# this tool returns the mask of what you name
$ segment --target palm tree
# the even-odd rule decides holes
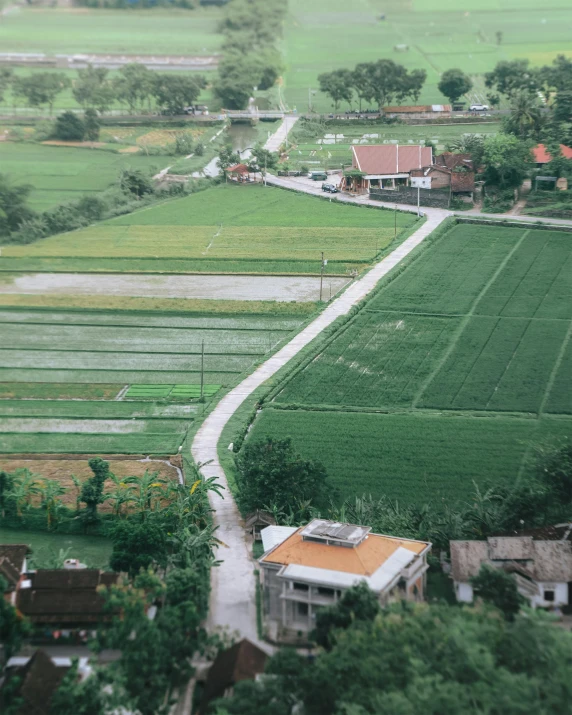
[[[542,116],[541,109],[538,98],[528,92],[524,91],[512,96],[510,114],[507,121],[507,129],[521,139],[536,139],[542,126]]]
[[[59,497],[66,493],[67,490],[56,480],[47,480],[44,482],[39,482],[39,491],[42,500],[42,504],[46,510],[48,532],[51,528],[52,522],[62,504]]]

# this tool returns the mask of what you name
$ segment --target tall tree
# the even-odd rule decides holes
[[[88,463],[93,474],[94,475],[83,483],[81,492],[80,501],[86,504],[86,510],[85,519],[86,523],[97,521],[97,508],[104,500],[103,492],[105,484],[110,475],[109,463],[98,457],[90,459]]]
[[[82,120],[74,112],[66,111],[57,117],[54,128],[54,135],[55,137],[64,141],[83,141],[85,134],[85,126]]]
[[[92,108],[89,108],[85,110],[83,122],[84,128],[84,138],[89,141],[95,141],[99,140],[100,126],[99,118],[96,110]]]
[[[345,69],[340,69],[329,72],[320,74],[318,77],[319,86],[320,90],[329,96],[333,102],[334,111],[337,112],[341,101],[351,104],[353,93],[354,74],[349,70]]]
[[[27,205],[27,201],[32,188],[30,185],[22,184],[13,184],[6,174],[0,174],[0,237],[7,237],[13,232],[17,231],[20,226],[24,221],[31,220],[35,214]]]
[[[11,68],[7,67],[0,67],[0,102],[3,102],[5,93],[11,84],[13,80],[13,72]]]
[[[118,75],[114,80],[114,87],[119,101],[127,104],[131,112],[135,112],[138,108],[142,108],[145,103],[149,100],[153,93],[155,78],[154,73],[143,64],[135,63],[130,63],[119,69]]]
[[[358,98],[359,104],[359,110],[361,113],[362,107],[362,102],[366,102],[371,98],[370,83],[370,71],[371,67],[370,63],[359,63],[352,72],[352,86]]]
[[[381,112],[385,105],[391,104],[395,100],[402,102],[409,98],[415,102],[418,98],[426,78],[426,72],[422,70],[415,70],[408,72],[406,68],[388,59],[382,59],[366,66],[365,71],[369,72],[369,90],[365,99],[375,101]]]
[[[13,83],[13,93],[17,96],[24,97],[29,107],[38,108],[47,105],[51,116],[53,110],[53,106],[57,96],[63,91],[69,87],[71,83],[68,77],[64,73],[41,72],[37,72],[26,76],[19,76],[14,78]]]
[[[503,189],[520,187],[530,165],[531,159],[530,146],[513,135],[498,134],[488,137],[485,141],[483,159],[485,166],[485,180],[487,184]]]
[[[274,505],[281,509],[285,509],[296,499],[319,499],[323,496],[327,481],[327,476],[323,465],[316,461],[306,460],[296,453],[290,439],[278,440],[269,437],[265,439],[246,443],[241,452],[238,460],[239,468],[239,484],[240,490],[239,499],[242,509],[249,511]]]
[[[459,69],[451,69],[444,72],[441,77],[438,87],[439,91],[453,103],[457,102],[461,97],[472,89],[473,83],[469,76],[464,73]]]
[[[153,94],[157,102],[157,106],[174,114],[182,114],[185,107],[195,104],[205,83],[204,77],[198,76],[185,76],[179,73],[162,73],[155,75]]]
[[[506,96],[510,96],[515,92],[524,90],[534,94],[539,90],[541,82],[538,70],[530,68],[528,59],[522,59],[510,61],[501,61],[495,66],[494,70],[485,74],[485,87]]]
[[[538,98],[526,91],[517,91],[511,97],[510,114],[504,124],[505,130],[524,140],[530,139],[537,140],[540,138],[540,133],[543,126],[543,118],[540,105]]]
[[[84,69],[78,70],[78,78],[75,83],[73,89],[73,95],[77,102],[85,109],[91,108],[96,110],[101,113],[108,111],[116,99],[116,91],[111,80],[108,77],[109,71],[105,68],[89,66]]]

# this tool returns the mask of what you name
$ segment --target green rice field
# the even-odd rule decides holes
[[[304,455],[320,457],[328,465],[335,484],[344,495],[369,492],[409,501],[430,497],[433,482],[439,485],[435,493],[466,495],[475,480],[514,479],[526,465],[535,444],[572,437],[572,308],[569,297],[572,292],[572,242],[568,233],[528,228],[487,227],[459,224],[433,242],[421,247],[405,270],[390,275],[371,300],[284,383],[269,408],[255,423],[253,434],[291,435]]]
[[[83,195],[103,191],[116,181],[121,170],[127,167],[146,170],[161,169],[169,161],[169,157],[155,156],[147,156],[143,154],[121,154],[97,149],[51,146],[30,143],[0,142],[0,164],[3,173],[7,173],[13,182],[30,184],[33,188],[30,197],[30,207],[37,211],[45,210],[65,201],[76,199]]]
[[[123,312],[20,310],[0,310],[0,396],[0,453],[33,453],[174,454],[183,442],[196,417],[201,416],[205,407],[199,403],[203,343],[204,347],[204,397],[210,402],[221,388],[232,386],[259,361],[298,328],[303,319],[289,316],[206,315]]]
[[[91,568],[107,569],[113,546],[109,540],[99,536],[68,535],[62,534],[0,528],[0,544],[27,543],[33,551],[28,559],[32,568],[48,568],[59,555],[62,550],[67,553],[67,558],[77,558]]]
[[[268,273],[319,273],[322,250],[328,259],[327,273],[345,273],[353,267],[364,268],[377,253],[387,248],[401,230],[412,226],[416,219],[413,215],[333,203],[271,187],[223,185],[215,188],[116,218],[81,230],[47,238],[25,246],[5,246],[0,257],[0,271],[131,271]]]
[[[288,17],[285,30],[284,50],[287,66],[284,93],[290,106],[295,106],[300,113],[308,111],[309,101],[315,111],[331,112],[331,101],[319,92],[309,98],[309,93],[318,89],[317,75],[341,67],[352,69],[358,63],[388,58],[404,65],[409,69],[425,69],[428,76],[419,100],[421,104],[442,103],[446,101],[437,89],[440,73],[451,68],[459,68],[475,77],[475,85],[469,101],[484,99],[485,93],[481,75],[492,69],[498,61],[528,57],[532,64],[548,64],[559,54],[572,54],[570,27],[572,19],[572,6],[568,0],[552,0],[548,7],[531,0],[459,0],[453,3],[442,0],[355,0],[350,3],[339,0],[290,0]],[[497,44],[495,34],[498,30],[503,33],[501,44]],[[396,45],[406,45],[406,51],[396,51]]]

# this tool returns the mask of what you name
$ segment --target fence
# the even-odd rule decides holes
[[[411,205],[417,205],[419,192],[419,201],[421,206],[440,208],[450,208],[450,191],[445,191],[413,188],[413,187],[402,186],[395,189],[374,189],[370,190],[369,199],[393,203],[399,203]]]

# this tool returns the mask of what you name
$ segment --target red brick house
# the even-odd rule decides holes
[[[347,190],[363,192],[373,189],[395,189],[400,186],[408,186],[412,170],[418,170],[433,164],[432,148],[419,145],[405,145],[389,144],[387,145],[374,145],[352,146],[352,164],[351,171],[346,173],[342,180],[342,188]]]

